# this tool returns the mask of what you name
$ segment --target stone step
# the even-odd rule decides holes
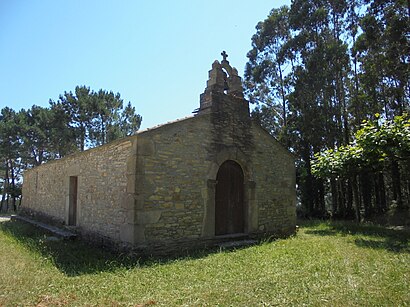
[[[10,220],[10,216],[0,216],[0,222],[5,222]]]
[[[217,244],[217,248],[218,247],[222,249],[229,249],[246,247],[257,244],[259,242],[255,240],[237,240],[235,241],[230,241],[224,242]]]
[[[16,215],[12,215],[11,218],[12,221],[20,221],[28,223],[34,226],[42,229],[56,236],[66,240],[71,240],[76,238],[77,234],[74,233],[67,230],[63,229],[53,226],[40,222],[33,220],[23,216]]]

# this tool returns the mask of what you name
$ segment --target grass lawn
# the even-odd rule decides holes
[[[298,234],[294,237],[231,251],[198,252],[185,257],[174,259],[159,259],[135,260],[90,247],[80,242],[48,241],[42,232],[19,222],[1,222],[0,227],[0,306],[208,306],[374,306],[410,306],[410,253],[409,232],[368,225],[357,225],[350,223],[312,222],[301,226]]]

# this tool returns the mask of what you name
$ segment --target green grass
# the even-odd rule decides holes
[[[410,306],[410,253],[409,232],[370,225],[358,225],[347,223],[313,222],[302,225],[297,235],[291,238],[269,242],[247,248],[230,251],[201,251],[184,257],[163,259],[132,259],[88,246],[82,242],[46,241],[43,233],[27,225],[16,222],[2,222],[0,226],[0,306],[186,306],[393,306]]]

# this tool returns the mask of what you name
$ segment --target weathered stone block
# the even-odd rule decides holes
[[[136,223],[141,225],[152,224],[158,222],[161,216],[162,211],[156,210],[152,210],[148,211],[138,211],[137,214]]]
[[[127,158],[126,173],[127,174],[136,174],[137,168],[137,155],[131,155]]]
[[[149,156],[154,154],[155,150],[154,142],[150,139],[146,138],[142,138],[138,139],[138,147],[137,149],[138,155],[145,156]]]
[[[176,203],[175,205],[175,209],[178,210],[183,210],[185,207],[183,203]]]
[[[134,244],[135,242],[134,229],[135,229],[133,224],[124,224],[120,226],[120,240],[127,243]]]

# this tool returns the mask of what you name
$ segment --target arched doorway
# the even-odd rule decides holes
[[[244,208],[244,175],[241,166],[233,160],[226,160],[220,167],[217,174],[217,181],[215,193],[215,235],[222,235],[240,233],[244,233]]]

